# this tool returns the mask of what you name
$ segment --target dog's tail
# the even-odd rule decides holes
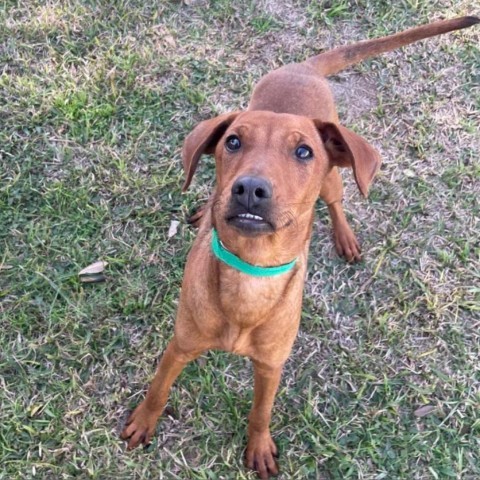
[[[320,75],[325,76],[334,74],[350,66],[360,62],[366,59],[398,48],[426,38],[438,35],[452,31],[469,27],[480,22],[480,18],[473,16],[465,16],[453,19],[437,21],[429,24],[409,29],[405,31],[388,36],[370,40],[361,41],[351,45],[343,46],[310,58],[305,62],[315,68]]]

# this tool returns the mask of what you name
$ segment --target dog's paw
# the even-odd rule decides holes
[[[275,459],[278,455],[278,451],[276,446],[269,433],[265,434],[251,435],[246,450],[246,464],[247,468],[256,471],[260,479],[265,480],[273,476],[277,476],[279,472],[278,466]]]
[[[344,257],[348,263],[355,263],[361,261],[361,249],[359,243],[356,238],[354,234],[348,225],[346,225],[341,228],[334,230],[334,234],[335,246],[338,255]]]
[[[143,402],[134,411],[129,417],[123,430],[120,436],[123,440],[128,440],[128,444],[127,447],[129,450],[134,448],[141,444],[148,446],[155,431],[155,427],[159,416],[146,409]]]

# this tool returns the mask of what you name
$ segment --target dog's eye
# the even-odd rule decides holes
[[[226,149],[230,152],[233,152],[239,150],[241,146],[241,142],[237,135],[230,135],[226,140],[225,145]]]
[[[313,152],[311,148],[305,145],[301,145],[295,150],[295,154],[298,159],[303,160],[307,160],[313,158]]]

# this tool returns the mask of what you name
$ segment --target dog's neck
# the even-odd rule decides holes
[[[282,231],[271,234],[252,237],[244,236],[236,233],[230,229],[215,226],[224,248],[248,264],[264,267],[280,266],[291,262],[305,253],[305,247],[308,243],[311,231],[311,221],[309,220],[307,224],[300,227],[300,225],[290,231]]]
[[[272,266],[260,266],[248,263],[228,250],[223,244],[219,238],[215,229],[212,229],[212,233],[211,248],[217,259],[232,268],[240,272],[253,277],[273,277],[287,273],[293,269],[297,261],[297,257],[288,263]]]

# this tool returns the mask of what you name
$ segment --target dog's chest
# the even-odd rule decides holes
[[[299,308],[301,304],[301,284],[300,277],[279,276],[263,278],[250,277],[231,271],[222,272],[219,292],[220,310],[222,314],[221,325],[222,325],[217,347],[223,350],[242,355],[253,356],[260,342],[271,342],[277,335],[284,336],[284,330],[289,330],[299,315]],[[292,301],[292,296],[300,301]]]
[[[279,278],[275,278],[253,277],[233,271],[228,271],[222,274],[220,289],[220,299],[221,309],[225,315],[227,321],[241,328],[247,328],[255,326],[274,310],[285,290],[285,279]]]

